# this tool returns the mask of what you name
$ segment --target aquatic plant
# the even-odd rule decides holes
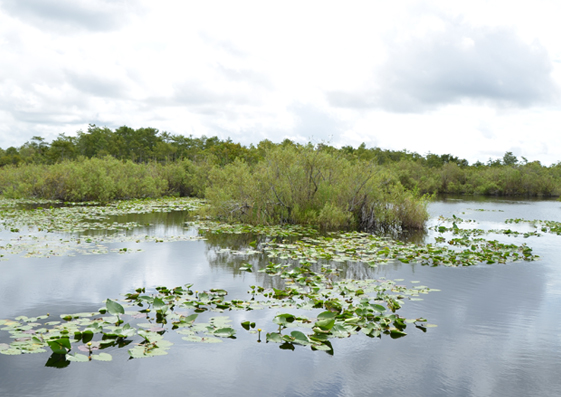
[[[561,222],[546,220],[527,220],[519,218],[515,219],[509,219],[505,220],[505,223],[510,224],[528,223],[531,226],[545,233],[549,233],[559,235],[561,235]]]
[[[117,201],[107,205],[96,203],[67,203],[63,206],[52,207],[52,201],[0,200],[0,228],[18,234],[8,241],[0,243],[0,247],[3,251],[2,259],[7,259],[7,255],[23,255],[27,257],[44,257],[83,254],[102,254],[110,252],[129,253],[138,251],[138,249],[124,248],[108,248],[106,244],[113,242],[133,243],[175,241],[200,239],[200,236],[184,235],[159,237],[146,235],[128,235],[123,232],[145,226],[136,222],[108,221],[120,216],[132,214],[163,213],[178,211],[195,211],[205,204],[202,200],[191,198],[159,198],[161,199]],[[93,235],[94,231],[103,233]],[[54,233],[66,233],[63,236]]]
[[[144,358],[165,355],[174,343],[164,339],[165,333],[176,332],[185,342],[208,343],[219,343],[226,339],[235,339],[237,332],[226,315],[211,317],[208,322],[196,322],[199,314],[207,311],[222,313],[234,310],[248,311],[267,308],[271,309],[296,310],[299,314],[285,312],[277,314],[273,320],[274,327],[264,324],[259,329],[257,342],[261,342],[261,330],[268,328],[265,341],[280,344],[281,349],[293,349],[297,344],[333,354],[333,348],[329,340],[333,338],[347,338],[360,332],[370,337],[380,337],[385,334],[393,338],[403,337],[408,323],[422,330],[432,326],[423,318],[406,319],[396,314],[406,299],[418,300],[420,295],[436,290],[423,286],[407,287],[390,280],[354,280],[336,279],[336,268],[324,267],[318,272],[313,271],[310,264],[304,263],[299,266],[283,267],[281,276],[288,285],[282,289],[251,286],[251,300],[226,299],[227,291],[218,288],[200,292],[192,290],[192,283],[173,288],[157,287],[154,293],[148,295],[143,287],[127,294],[121,303],[108,299],[100,311],[60,315],[62,321],[50,320],[49,315],[31,318],[20,316],[13,320],[0,320],[0,330],[8,331],[13,343],[0,343],[0,354],[10,355],[45,352],[49,347],[53,354],[49,359],[50,365],[64,367],[70,362],[107,361],[112,359],[111,353],[103,352],[98,354],[93,351],[133,346],[128,350],[130,358]],[[239,325],[246,331],[254,334],[255,322],[245,321]],[[288,327],[297,329],[287,334],[282,332]],[[75,353],[76,349],[88,354]]]

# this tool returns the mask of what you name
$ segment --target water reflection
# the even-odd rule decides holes
[[[273,287],[279,289],[286,286],[281,276],[271,276],[263,272],[258,272],[271,263],[289,265],[289,269],[300,265],[300,261],[287,259],[270,258],[265,254],[257,251],[261,251],[264,244],[273,238],[260,235],[248,234],[217,234],[205,233],[207,258],[211,268],[218,268],[231,273],[236,276],[245,272],[239,268],[247,264],[251,265],[257,283],[266,288]],[[372,267],[362,263],[348,262],[334,262],[327,260],[321,259],[311,265],[311,271],[319,273],[321,268],[325,267],[337,269],[333,280],[352,279],[356,280],[373,279],[384,277],[404,265],[402,262],[395,260]],[[289,243],[297,238],[288,238],[284,237],[283,242]],[[248,250],[251,254],[245,254]],[[406,266],[415,267],[411,264]]]
[[[84,234],[90,236],[109,236],[122,235],[126,236],[143,235],[158,236],[160,237],[184,235],[186,230],[192,234],[196,231],[193,229],[185,228],[185,223],[190,219],[190,215],[189,211],[173,211],[171,212],[157,212],[142,214],[131,214],[115,216],[110,216],[106,219],[108,224],[116,223],[121,224],[137,224],[139,226],[131,227],[127,230],[87,230]]]

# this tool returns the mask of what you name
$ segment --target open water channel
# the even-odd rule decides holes
[[[526,238],[503,235],[486,236],[504,242],[529,245],[540,258],[536,261],[461,267],[433,267],[395,262],[373,268],[363,265],[342,265],[348,277],[402,279],[406,282],[415,281],[440,291],[423,295],[421,301],[406,301],[399,314],[409,318],[423,317],[438,327],[422,331],[409,325],[405,338],[393,339],[386,335],[379,338],[370,338],[360,333],[349,338],[332,340],[333,355],[298,345],[293,351],[279,349],[278,343],[265,343],[264,333],[275,329],[271,319],[279,312],[275,309],[228,312],[237,336],[212,345],[187,342],[169,332],[173,344],[168,355],[130,360],[126,349],[111,348],[112,362],[73,362],[63,369],[45,366],[50,353],[26,354],[11,356],[0,354],[0,396],[152,396],[156,395],[257,396],[561,396],[561,236],[549,233]],[[128,248],[127,252],[42,258],[27,258],[8,254],[0,264],[0,319],[12,319],[22,315],[30,317],[49,313],[54,320],[61,314],[99,310],[106,298],[116,299],[138,287],[149,289],[162,285],[172,287],[193,283],[193,289],[224,288],[229,298],[247,299],[248,286],[257,284],[267,286],[278,282],[264,273],[239,271],[240,264],[250,262],[256,268],[265,266],[269,261],[263,254],[235,255],[223,249],[246,247],[253,237],[241,235],[219,235],[203,240],[164,242],[124,242],[107,244],[109,248]],[[430,203],[430,226],[438,225],[438,215],[476,220],[478,228],[532,230],[528,224],[505,225],[504,219],[517,218],[561,221],[561,203],[556,201],[492,200],[449,199]],[[124,221],[135,220],[152,226],[135,229],[132,233],[166,236],[187,234],[196,235],[196,230],[184,228],[186,213],[176,213],[130,216]],[[239,324],[249,319],[264,329],[260,344],[256,334],[245,331]],[[4,230],[0,235],[2,245],[19,234]],[[10,343],[9,333],[0,330],[0,343]],[[422,237],[427,243],[433,241],[436,234],[433,230]]]

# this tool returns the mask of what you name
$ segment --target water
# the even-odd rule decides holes
[[[167,356],[129,360],[125,349],[113,349],[113,362],[72,363],[65,370],[45,367],[48,353],[14,356],[0,355],[0,396],[31,396],[122,395],[151,396],[156,393],[185,395],[252,396],[561,396],[561,378],[558,374],[561,363],[561,318],[558,314],[561,302],[561,236],[543,234],[539,237],[492,236],[502,241],[519,244],[526,242],[542,258],[538,261],[475,266],[463,268],[429,267],[412,264],[392,264],[374,269],[350,268],[349,273],[419,282],[442,291],[425,294],[422,301],[406,301],[400,314],[406,317],[424,317],[439,327],[422,332],[409,326],[406,337],[394,340],[386,336],[376,340],[360,335],[333,340],[334,356],[299,346],[293,351],[280,350],[278,344],[256,343],[256,335],[245,332],[238,324],[245,319],[254,321],[260,326],[272,328],[271,320],[277,313],[276,309],[250,312],[228,312],[237,331],[237,339],[218,344],[198,344],[175,340]],[[138,287],[173,286],[194,282],[196,289],[223,288],[229,291],[229,297],[243,297],[249,285],[275,282],[262,273],[245,273],[236,270],[242,262],[267,260],[259,257],[235,257],[217,252],[222,248],[242,246],[251,240],[243,236],[219,236],[206,241],[185,241],[162,243],[113,243],[115,247],[142,247],[144,252],[52,258],[13,258],[0,264],[0,318],[81,312],[98,309],[106,297],[115,298]],[[437,215],[474,219],[480,223],[471,227],[494,229],[505,226],[502,222],[508,218],[561,220],[561,203],[553,201],[485,200],[448,200],[430,204],[431,225],[437,224]],[[177,214],[160,221],[151,232],[176,235],[183,232],[181,217]],[[5,342],[6,332],[0,332],[0,342]],[[434,237],[429,233],[425,238],[428,242]]]

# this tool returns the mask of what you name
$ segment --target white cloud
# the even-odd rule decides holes
[[[335,106],[362,108],[379,108],[396,112],[422,112],[451,104],[469,102],[498,107],[527,107],[554,103],[558,98],[558,88],[551,75],[553,68],[546,49],[537,42],[529,44],[521,40],[512,29],[474,27],[460,20],[453,19],[446,21],[444,28],[430,31],[421,36],[415,36],[405,39],[394,37],[388,42],[388,59],[382,66],[374,70],[375,88],[365,92],[328,92],[328,100]]]
[[[136,1],[132,0],[16,0],[3,0],[0,4],[3,10],[8,14],[38,28],[61,33],[69,33],[74,34],[78,31],[110,31],[119,29],[123,26],[131,14],[140,12],[141,10]]]
[[[557,141],[555,127],[561,123],[561,113],[557,108],[557,87],[561,81],[561,46],[555,5],[547,3],[524,6],[475,0],[466,5],[442,1],[393,3],[362,1],[339,2],[323,1],[268,3],[254,1],[228,2],[127,1],[85,0],[68,1],[0,0],[0,147],[22,144],[36,134],[51,139],[63,131],[69,135],[91,123],[114,128],[125,124],[134,128],[150,126],[173,133],[227,137],[248,145],[264,139],[328,140],[335,145],[378,145],[385,148],[449,154],[486,162],[491,150],[498,153],[517,147],[526,158],[552,162],[561,159],[561,150],[548,143]]]

